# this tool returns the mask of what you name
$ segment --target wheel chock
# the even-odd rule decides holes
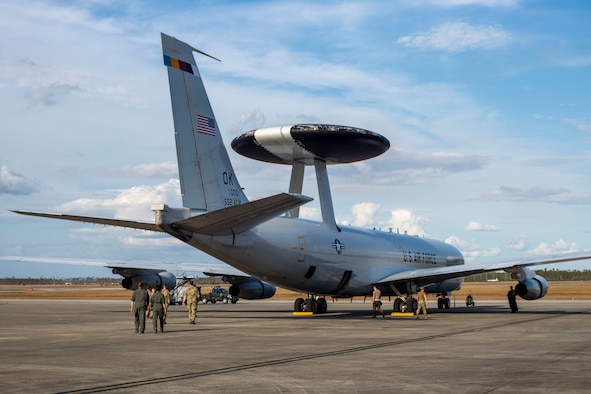
[[[293,314],[293,316],[312,316],[313,314],[313,312],[298,312],[294,311]]]
[[[400,317],[413,317],[416,315],[412,312],[393,312],[392,311],[391,316]]]

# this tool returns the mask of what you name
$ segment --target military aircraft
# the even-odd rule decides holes
[[[429,293],[447,296],[460,288],[465,276],[504,269],[517,281],[516,290],[518,295],[527,300],[539,299],[549,291],[547,281],[528,267],[536,265],[590,259],[591,252],[565,254],[548,257],[506,262],[466,264],[460,251],[447,243],[415,236],[340,225],[336,223],[327,169],[328,165],[345,164],[374,157],[387,151],[391,143],[381,134],[355,127],[321,124],[301,124],[277,126],[249,131],[235,138],[230,145],[236,152],[254,159],[292,166],[288,193],[281,193],[253,201],[247,198],[231,163],[206,92],[193,52],[215,58],[171,36],[161,34],[164,64],[167,68],[170,88],[183,207],[176,208],[163,204],[152,205],[155,216],[155,223],[92,217],[16,211],[21,214],[131,228],[166,233],[248,274],[257,285],[268,283],[308,294],[307,298],[297,298],[294,303],[294,312],[323,313],[327,311],[326,297],[349,297],[370,295],[374,284],[387,296],[395,296],[394,311],[416,310],[416,301],[411,296],[422,286]],[[299,207],[313,199],[302,194],[305,166],[313,166],[316,176],[322,221],[311,221],[299,217]],[[450,307],[443,302],[440,307]],[[259,294],[264,295],[263,285]]]

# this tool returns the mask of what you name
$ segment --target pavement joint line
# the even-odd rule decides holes
[[[59,394],[86,393],[94,393],[133,388],[181,380],[186,380],[213,375],[217,375],[248,370],[277,365],[347,354],[388,347],[411,343],[414,343],[456,336],[474,332],[487,331],[508,326],[512,326],[550,319],[588,313],[591,311],[580,311],[578,312],[571,312],[564,314],[556,314],[526,319],[519,321],[509,321],[497,324],[480,327],[475,327],[437,334],[411,339],[400,340],[329,351],[282,358],[216,369],[182,374],[150,379],[125,382],[67,391],[58,392]]]

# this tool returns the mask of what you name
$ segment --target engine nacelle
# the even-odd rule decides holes
[[[176,285],[176,276],[172,273],[165,271],[164,271],[150,275],[140,275],[129,277],[124,278],[122,281],[122,286],[127,289],[134,290],[138,288],[138,283],[141,282],[143,283],[143,288],[148,288],[146,287],[154,288],[158,286],[166,285],[168,289],[173,289]]]
[[[264,299],[272,297],[276,291],[276,287],[267,283],[260,281],[256,280],[252,280],[237,284],[233,284],[229,289],[230,294],[244,299]]]
[[[543,297],[547,294],[548,290],[548,284],[545,278],[539,275],[535,275],[533,278],[520,282],[515,286],[515,293],[525,300],[533,300],[538,299]]]

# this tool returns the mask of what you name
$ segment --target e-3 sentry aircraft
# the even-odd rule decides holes
[[[258,129],[244,133],[232,141],[232,148],[239,153],[251,158],[271,163],[290,165],[292,169],[289,191],[250,202],[245,195],[230,160],[192,52],[210,56],[166,34],[162,34],[163,60],[168,70],[183,207],[175,208],[162,204],[152,206],[156,222],[150,223],[103,218],[16,211],[21,214],[94,223],[167,233],[253,277],[257,284],[269,283],[308,294],[308,298],[295,300],[294,311],[327,312],[326,296],[339,297],[365,296],[371,294],[373,284],[377,285],[384,295],[395,295],[394,311],[415,310],[416,302],[404,302],[422,286],[427,292],[446,296],[459,289],[465,276],[504,269],[517,280],[516,293],[526,300],[540,299],[549,291],[547,281],[528,267],[536,265],[590,259],[591,252],[566,254],[543,258],[497,263],[465,264],[463,255],[457,248],[443,242],[409,235],[338,225],[335,220],[327,170],[327,165],[344,164],[377,156],[389,150],[390,142],[378,133],[353,127],[319,124],[298,124]],[[299,207],[313,199],[301,194],[305,166],[314,166],[323,221],[319,222],[299,218]],[[438,307],[448,307],[449,299],[443,298]],[[264,296],[264,286],[259,295]]]

